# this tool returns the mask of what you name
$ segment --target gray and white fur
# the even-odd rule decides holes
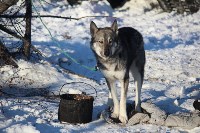
[[[129,27],[118,28],[116,19],[110,27],[98,28],[94,22],[91,22],[90,26],[91,38],[91,48],[95,56],[97,61],[97,65],[105,77],[109,90],[109,98],[113,99],[114,106],[113,108],[113,112],[111,116],[115,118],[119,118],[120,121],[125,124],[128,121],[126,109],[126,101],[128,89],[129,81],[129,71],[133,75],[136,87],[135,108],[136,111],[141,112],[141,102],[140,98],[144,75],[145,57],[144,44],[142,35],[138,31],[133,28]],[[117,91],[116,93],[115,83],[118,79],[121,85],[121,90],[120,103],[118,100]]]

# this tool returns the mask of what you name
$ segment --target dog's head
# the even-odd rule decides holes
[[[112,25],[111,27],[99,28],[96,25],[93,21],[91,22],[90,26],[91,40],[91,48],[95,53],[98,56],[106,60],[107,59],[113,56],[116,52],[119,46],[118,47],[117,38],[117,32],[118,30],[117,21],[115,20]]]

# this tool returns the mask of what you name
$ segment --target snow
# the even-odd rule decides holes
[[[0,67],[0,87],[5,88],[1,91],[17,96],[17,98],[12,96],[8,97],[1,97],[1,114],[5,116],[0,118],[0,132],[16,133],[31,132],[35,133],[40,132],[44,133],[51,132],[101,132],[105,133],[114,132],[170,132],[175,133],[185,131],[197,133],[200,132],[200,126],[190,130],[178,128],[172,128],[163,126],[147,124],[140,124],[133,126],[119,126],[106,123],[104,120],[98,118],[99,113],[106,108],[108,93],[108,89],[105,80],[100,72],[94,72],[83,67],[75,63],[65,55],[65,52],[82,64],[92,68],[97,64],[90,48],[90,33],[89,26],[91,21],[94,21],[98,27],[110,26],[115,19],[111,17],[89,17],[78,20],[69,20],[50,18],[43,18],[43,21],[50,30],[52,35],[56,40],[53,41],[47,30],[37,17],[32,20],[32,43],[37,48],[45,55],[44,59],[40,61],[35,61],[28,62],[21,59],[17,61],[20,69],[14,69],[9,66]],[[194,100],[200,97],[200,82],[199,84],[200,66],[200,11],[193,14],[176,14],[175,12],[167,13],[158,8],[151,9],[150,3],[156,4],[156,0],[147,1],[143,0],[133,0],[126,3],[124,7],[114,10],[109,5],[106,1],[91,2],[87,1],[83,1],[81,5],[73,7],[67,5],[67,1],[54,1],[52,5],[42,2],[42,7],[37,0],[34,4],[41,15],[56,15],[75,18],[86,16],[112,16],[117,17],[119,27],[128,26],[133,27],[142,33],[145,43],[146,57],[145,78],[141,97],[142,101],[150,100],[159,107],[169,113],[182,113],[195,112],[192,104]],[[83,84],[62,87],[64,92],[71,91],[71,93],[80,93],[80,91],[86,91],[86,93],[96,96],[93,89],[87,85],[88,84],[94,86],[97,92],[97,96],[94,101],[93,118],[92,122],[85,124],[61,124],[57,117],[59,102],[59,98],[48,98],[37,95],[40,94],[58,95],[63,84],[71,82],[83,82],[87,84]],[[133,80],[131,77],[129,88],[128,101],[133,101],[135,96]],[[72,74],[64,73],[63,68],[68,69],[78,74],[84,75],[88,78],[81,77]],[[99,84],[89,79],[91,78],[96,80]],[[73,89],[84,89],[79,91]],[[6,35],[1,32],[1,36]],[[119,82],[117,86],[119,89]]]
[[[14,125],[6,129],[6,132],[9,133],[27,133],[27,131],[30,133],[41,133],[37,130],[36,130],[34,126],[30,125],[26,125],[16,124],[18,125]]]

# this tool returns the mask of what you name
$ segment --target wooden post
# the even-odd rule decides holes
[[[24,35],[25,41],[24,40],[23,50],[24,54],[28,60],[29,58],[30,60],[30,56],[31,40],[31,25],[32,11],[32,7],[31,0],[25,0],[26,10],[25,18],[26,22],[25,31],[25,37]]]

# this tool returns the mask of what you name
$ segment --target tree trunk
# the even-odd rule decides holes
[[[25,0],[26,10],[25,18],[26,22],[25,33],[25,37],[24,35],[25,41],[22,43],[24,43],[23,46],[23,50],[24,54],[28,60],[29,58],[30,60],[30,56],[31,40],[31,23],[32,11],[32,7],[31,0]]]

